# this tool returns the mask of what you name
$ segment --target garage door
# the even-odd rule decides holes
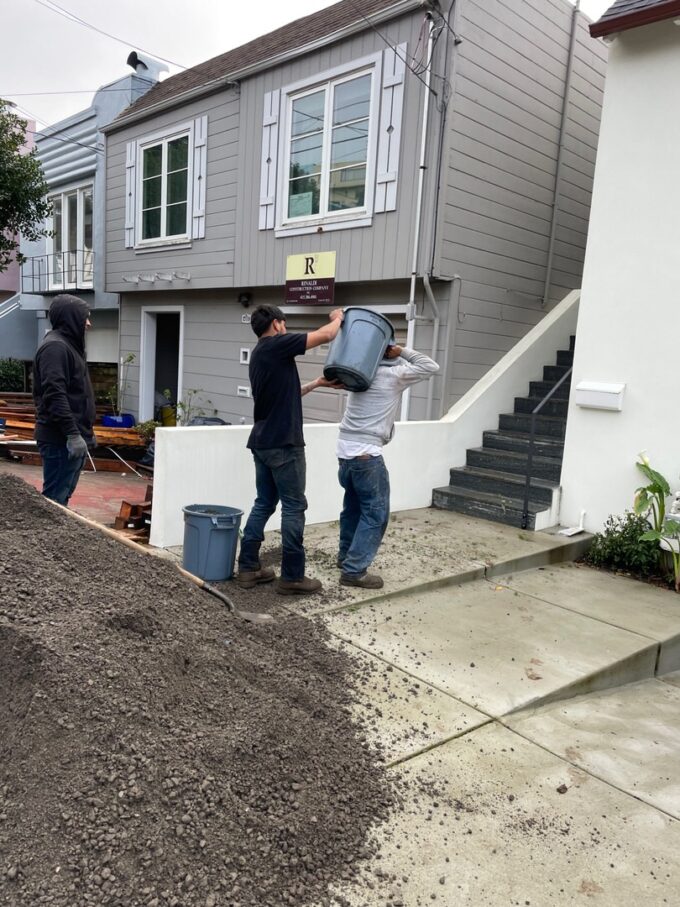
[[[302,397],[304,422],[317,422],[336,423],[342,419],[346,403],[347,392],[324,388],[320,388]],[[324,344],[307,352],[296,360],[301,383],[307,383],[322,374],[328,351],[328,345]],[[286,327],[289,332],[308,332],[316,329],[326,322],[326,315],[320,315],[316,317],[311,313],[307,315],[286,315]],[[402,314],[387,316],[393,325],[398,343],[403,343],[406,336],[406,322]]]

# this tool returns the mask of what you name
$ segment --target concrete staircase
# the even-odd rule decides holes
[[[482,448],[467,449],[466,466],[451,469],[449,485],[433,489],[433,507],[458,512],[518,527],[522,526],[524,493],[527,476],[531,413],[572,365],[575,338],[571,336],[569,349],[558,351],[555,365],[546,365],[543,370],[543,381],[531,381],[528,396],[515,398],[514,413],[500,414],[498,430],[484,431]],[[527,529],[545,529],[556,521],[559,501],[559,488],[570,387],[569,377],[545,404],[536,419],[529,499]]]

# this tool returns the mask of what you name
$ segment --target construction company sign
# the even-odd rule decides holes
[[[285,305],[320,305],[329,306],[333,305],[336,261],[336,251],[289,255],[287,259],[285,293]]]

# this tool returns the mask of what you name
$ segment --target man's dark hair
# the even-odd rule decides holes
[[[255,308],[251,316],[251,327],[258,338],[264,334],[275,320],[286,320],[285,316],[279,307],[270,305],[261,305]]]

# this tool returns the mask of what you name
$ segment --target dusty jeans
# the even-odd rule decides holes
[[[352,576],[362,576],[376,556],[389,520],[390,489],[388,473],[382,456],[374,457],[359,457],[339,460],[338,479],[345,492],[340,521],[339,559],[342,564],[343,573]]]
[[[260,569],[259,554],[266,523],[281,502],[282,561],[281,566],[281,577],[285,580],[299,580],[304,577],[305,559],[303,540],[307,503],[305,495],[306,465],[304,447],[290,447],[252,450],[256,473],[256,498],[243,532],[238,562],[240,572]]]
[[[39,451],[41,455],[43,466],[43,487],[42,494],[48,498],[66,507],[78,483],[79,476],[85,461],[85,457],[69,458],[66,444],[38,443]]]

